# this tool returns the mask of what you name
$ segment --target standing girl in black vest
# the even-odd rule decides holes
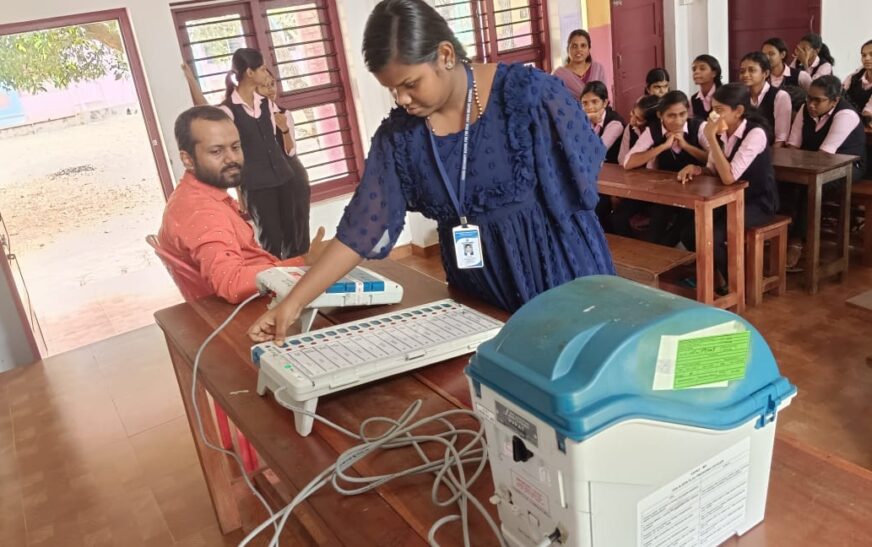
[[[861,56],[862,66],[844,80],[843,87],[847,96],[867,126],[872,127],[872,39],[863,44],[861,48]]]
[[[722,85],[722,70],[720,65],[716,58],[710,55],[704,54],[696,57],[692,64],[692,75],[694,83],[699,87],[699,92],[692,97],[693,117],[706,120],[711,109],[711,100],[716,89]]]
[[[808,91],[807,102],[795,116],[787,143],[790,147],[833,154],[855,155],[859,158],[853,165],[852,180],[859,180],[865,171],[866,157],[866,139],[862,121],[850,103],[843,98],[841,82],[835,76],[827,75],[813,81]],[[796,271],[796,266],[799,262],[802,248],[802,238],[805,234],[807,216],[805,190],[805,186],[797,186],[782,194],[785,202],[785,213],[792,215],[791,238],[788,248],[788,267]],[[832,183],[827,185],[831,190],[840,188],[841,183]]]
[[[751,103],[767,121],[769,125],[774,131],[774,146],[783,147],[789,134],[792,118],[792,109],[791,98],[787,92],[772,86],[767,80],[770,73],[769,59],[761,51],[753,51],[743,57],[740,64],[739,74],[741,82],[748,87],[751,97]]]
[[[683,92],[674,89],[661,98],[657,112],[659,123],[650,124],[642,134],[629,152],[624,162],[625,169],[632,169],[643,166],[654,169],[678,172],[689,164],[701,166],[706,164],[708,154],[701,146],[703,120],[689,117],[689,105],[687,97]],[[682,227],[688,220],[688,216],[679,208],[661,205],[654,205],[649,209],[651,219],[648,231],[643,235],[643,239],[655,243],[673,246],[679,242]],[[691,214],[688,222],[693,222]]]
[[[748,181],[749,185],[745,192],[745,227],[758,226],[771,221],[778,208],[778,195],[769,146],[770,140],[768,122],[751,104],[751,93],[747,87],[737,83],[730,83],[719,88],[713,98],[713,111],[717,116],[717,121],[710,121],[704,126],[702,144],[709,152],[707,166],[689,165],[678,173],[678,180],[684,183],[701,174],[719,176],[724,185],[730,185],[739,180]],[[723,286],[726,276],[727,255],[725,207],[716,209],[714,221],[714,259],[716,271],[721,277],[716,286]],[[690,224],[682,235],[682,242],[689,250],[695,250],[695,228]]]
[[[792,67],[808,74],[809,78],[806,80],[800,80],[800,84],[806,83],[807,86],[815,79],[823,76],[832,74],[835,61],[831,54],[827,45],[822,42],[821,36],[815,33],[808,33],[800,40],[795,49]]]
[[[624,120],[609,106],[608,92],[604,83],[600,81],[591,81],[586,84],[581,93],[581,103],[594,131],[600,138],[607,150],[606,154],[605,163],[617,164],[617,160],[624,128]],[[597,205],[596,212],[601,224],[606,232],[611,232],[610,219],[613,204],[617,202],[610,196],[601,194]]]

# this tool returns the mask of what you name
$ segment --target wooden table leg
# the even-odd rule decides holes
[[[822,187],[821,177],[817,176],[813,184],[807,185],[807,230],[806,239],[805,276],[806,288],[809,294],[816,294],[818,290],[820,257],[820,238]]]
[[[846,177],[845,186],[841,196],[840,205],[839,224],[837,230],[837,245],[839,252],[838,260],[840,270],[837,275],[840,282],[844,281],[848,270],[850,254],[850,235],[851,213],[851,196],[853,172],[852,166],[850,164],[845,170]]]
[[[200,435],[194,412],[194,404],[196,404],[203,420],[205,434],[213,444],[218,444],[218,434],[211,413],[209,401],[204,389],[198,385],[195,401],[191,398],[192,378],[192,371],[185,359],[168,340],[168,346],[192,435],[206,483],[221,531],[226,534],[241,527],[241,519],[232,484],[230,471],[227,467],[227,460],[222,454],[207,447]]]
[[[864,224],[861,236],[863,248],[862,253],[862,263],[866,266],[872,266],[872,200],[867,200],[865,203]]]
[[[727,240],[728,262],[729,291],[736,295],[735,313],[743,313],[745,309],[745,245],[744,192],[736,194],[736,200],[727,204]]]
[[[711,305],[714,301],[714,267],[713,244],[713,207],[707,202],[696,202],[695,208],[696,263],[697,267],[697,301]]]

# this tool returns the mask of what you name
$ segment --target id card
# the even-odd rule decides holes
[[[457,226],[452,229],[456,262],[459,269],[463,269],[482,268],[484,264],[481,244],[480,231],[478,227],[472,224],[468,224],[464,226]]]

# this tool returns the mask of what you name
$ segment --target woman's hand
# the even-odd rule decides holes
[[[280,131],[285,132],[289,131],[288,121],[286,112],[274,112],[273,116],[277,127]]]
[[[676,137],[674,133],[668,133],[664,141],[660,146],[660,151],[665,151],[671,148],[675,141]]]
[[[324,241],[325,232],[325,228],[322,226],[318,228],[315,236],[311,241],[308,253],[304,257],[305,264],[312,266],[320,257],[329,244],[331,240]]]
[[[679,171],[677,176],[677,180],[683,184],[685,184],[693,179],[694,176],[702,175],[702,167],[695,165],[687,165]]]
[[[266,342],[271,340],[281,344],[287,335],[288,328],[298,319],[301,312],[301,307],[296,305],[289,298],[285,298],[282,302],[259,317],[248,330],[248,335],[251,340],[255,342]]]

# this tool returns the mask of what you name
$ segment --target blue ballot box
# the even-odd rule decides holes
[[[781,375],[768,345],[752,325],[735,314],[613,276],[584,277],[541,294],[515,313],[495,338],[481,345],[467,368],[474,407],[485,423],[495,494],[504,535],[512,546],[549,545],[549,538],[574,546],[618,547],[629,546],[718,545],[735,534],[742,534],[763,520],[777,413],[796,395],[796,388]]]

